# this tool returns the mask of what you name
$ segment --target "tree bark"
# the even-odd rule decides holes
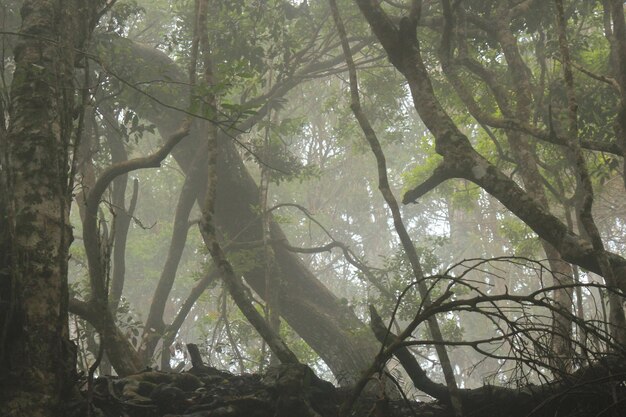
[[[4,153],[0,173],[6,194],[2,200],[4,214],[8,217],[1,222],[8,228],[3,235],[3,289],[2,301],[8,301],[8,307],[3,307],[0,363],[0,416],[53,416],[64,415],[65,400],[73,385],[75,366],[75,347],[69,340],[67,308],[68,298],[67,270],[68,250],[72,237],[69,221],[71,195],[70,152],[75,140],[73,123],[74,95],[73,74],[77,48],[81,48],[93,23],[92,11],[97,1],[87,6],[77,1],[60,2],[26,0],[21,9],[22,23],[19,41],[14,49],[15,67],[11,89],[12,107],[9,111],[10,126],[1,148]]]

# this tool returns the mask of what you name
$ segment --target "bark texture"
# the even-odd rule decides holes
[[[88,9],[98,4],[86,5],[78,1],[32,1],[25,1],[21,9],[22,22],[19,41],[14,49],[15,67],[11,89],[12,106],[9,110],[9,126],[2,148],[4,155],[0,170],[7,195],[2,200],[5,218],[2,226],[7,228],[3,235],[3,300],[9,304],[2,311],[2,332],[0,362],[0,416],[63,416],[64,401],[73,383],[75,349],[68,336],[67,308],[67,257],[72,235],[68,222],[71,192],[70,167],[70,150],[74,143],[73,126],[74,90],[73,79],[76,48],[81,48],[91,25],[93,16]]]

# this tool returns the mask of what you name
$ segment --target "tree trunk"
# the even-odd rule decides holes
[[[571,314],[573,306],[573,272],[571,266],[562,260],[561,255],[549,242],[541,239],[541,243],[548,260],[553,279],[552,286],[566,286],[553,291],[553,298],[564,314],[553,314],[553,324],[552,347],[553,352],[552,366],[562,371],[568,371],[571,366],[572,348],[571,344],[572,328]],[[515,88],[515,94],[517,102],[515,110],[505,108],[505,97],[498,99],[500,107],[504,114],[515,113],[519,119],[527,123],[531,121],[532,86],[530,77],[531,71],[526,65],[519,50],[517,40],[511,31],[511,21],[507,7],[501,7],[498,12],[498,26],[497,37],[502,47]],[[521,177],[528,195],[544,208],[549,211],[549,202],[544,189],[533,146],[520,132],[511,130],[506,132],[511,149],[520,171]]]
[[[340,304],[337,299],[306,267],[297,255],[287,250],[283,244],[273,243],[277,268],[281,274],[281,284],[278,308],[280,315],[320,356],[332,370],[339,383],[344,384],[355,383],[362,370],[369,366],[378,348],[372,333],[355,315],[349,308]],[[243,164],[232,140],[222,135],[219,145],[217,194],[215,212],[215,221],[223,235],[228,236],[234,243],[262,241],[262,224],[260,216],[253,209],[258,203],[258,187]],[[244,273],[245,280],[259,296],[265,297],[265,269],[262,264]],[[198,143],[191,143],[196,137],[190,137],[185,146],[178,149],[173,154],[185,172],[192,156],[184,153],[198,153],[203,147]],[[288,242],[279,225],[270,221],[271,242]]]
[[[3,235],[3,300],[9,303],[2,311],[2,337],[0,341],[0,416],[46,416],[63,415],[64,399],[72,385],[72,376],[75,371],[75,348],[69,339],[67,308],[67,269],[68,249],[72,236],[68,218],[71,196],[69,154],[72,145],[74,74],[75,50],[85,38],[83,31],[90,16],[78,16],[88,10],[81,2],[25,1],[21,9],[22,21],[20,43],[15,47],[15,69],[11,91],[10,125],[1,148],[4,154],[0,170],[7,193],[2,201],[3,211],[7,216],[2,225],[7,227]]]
[[[294,253],[288,251],[283,244],[274,243],[273,248],[276,258],[276,265],[281,274],[281,281],[279,313],[296,332],[313,348],[328,365],[341,385],[355,382],[363,369],[367,368],[377,351],[378,345],[370,330],[320,282]],[[219,143],[217,198],[215,210],[215,222],[222,234],[237,243],[248,242],[260,242],[262,238],[262,224],[260,216],[253,210],[258,204],[258,187],[243,163],[230,136],[221,133]],[[109,68],[133,83],[166,76],[173,80],[185,81],[181,72],[169,58],[156,50],[138,45],[122,39],[113,39],[107,49],[108,56],[103,57]],[[144,98],[134,95],[122,98],[143,117],[153,122],[165,138],[174,130],[182,118],[181,112],[151,103],[143,103]],[[186,174],[195,156],[206,152],[206,145],[201,138],[201,133],[192,129],[190,135],[172,154]],[[265,297],[265,272],[262,264],[244,274],[245,280],[260,297]],[[160,101],[184,109],[186,90],[154,91]],[[286,238],[279,225],[272,221],[270,225],[272,242],[286,242]],[[198,196],[198,202],[203,202],[203,194]],[[116,42],[123,42],[124,47],[120,47]],[[297,84],[291,83],[287,89]]]

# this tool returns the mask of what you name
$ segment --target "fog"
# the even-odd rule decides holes
[[[626,28],[621,2],[569,2],[415,1],[411,2],[221,1],[193,2],[111,1],[94,8],[85,23],[77,13],[68,27],[29,33],[28,7],[15,0],[2,4],[1,166],[2,246],[2,365],[10,375],[13,358],[30,343],[21,330],[42,319],[23,305],[41,305],[56,311],[57,336],[76,344],[76,370],[92,378],[111,374],[123,377],[147,368],[178,372],[193,368],[186,344],[196,344],[206,365],[237,374],[263,373],[279,362],[307,364],[320,378],[350,388],[386,370],[406,399],[444,402],[458,415],[473,406],[468,393],[488,385],[510,388],[557,383],[611,354],[622,355],[626,332],[624,313],[624,144],[626,140]],[[45,60],[29,62],[21,51],[42,47]],[[53,288],[46,300],[27,289]],[[27,92],[28,78],[47,86]],[[60,269],[34,280],[50,263]],[[49,46],[28,46],[29,35]]]

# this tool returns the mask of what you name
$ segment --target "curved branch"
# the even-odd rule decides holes
[[[182,127],[167,140],[165,144],[152,154],[148,156],[120,162],[105,169],[89,192],[85,204],[85,217],[83,223],[83,238],[89,267],[89,271],[93,294],[97,299],[105,296],[104,265],[100,253],[100,246],[97,222],[97,211],[103,194],[113,180],[119,176],[138,169],[161,166],[159,165],[171,151],[189,132],[192,120],[188,119],[183,122]]]
[[[188,118],[183,123],[181,128],[169,138],[165,144],[150,156],[121,162],[108,167],[97,180],[87,196],[85,204],[85,215],[83,221],[83,240],[88,263],[89,275],[91,287],[91,298],[89,303],[99,316],[104,334],[105,347],[110,351],[109,357],[118,374],[126,374],[137,372],[141,367],[141,361],[137,353],[129,344],[116,325],[114,317],[108,305],[108,300],[106,278],[106,259],[103,259],[98,224],[98,208],[103,194],[113,180],[119,176],[137,169],[160,166],[161,162],[182,139],[188,134],[191,122]]]
[[[447,168],[444,162],[434,169],[430,177],[420,184],[404,194],[402,201],[403,204],[413,203],[427,193],[431,191],[445,181],[453,177],[451,171]]]
[[[568,227],[527,194],[522,188],[482,156],[475,151],[466,135],[461,132],[439,102],[434,92],[430,78],[422,58],[418,41],[403,48],[399,48],[398,31],[378,4],[373,6],[368,0],[357,0],[358,5],[371,27],[390,57],[391,62],[405,76],[413,98],[414,107],[427,127],[435,138],[435,147],[455,178],[463,178],[473,182],[500,201],[505,206],[522,220],[542,238],[554,246],[562,255],[565,260],[600,274],[602,273],[597,261],[592,244],[569,231]],[[613,253],[606,252],[614,269],[620,272],[626,271],[626,259]],[[621,290],[626,292],[626,277],[620,273],[617,285]]]
[[[446,386],[442,384],[436,383],[430,379],[415,357],[405,345],[401,345],[395,350],[394,354],[407,372],[413,383],[416,388],[438,400],[446,403],[450,403],[450,394]],[[381,318],[372,304],[369,308],[371,318],[370,325],[375,335],[380,342],[386,345],[394,343],[399,343],[398,336],[388,331]]]
[[[130,172],[136,170],[146,168],[155,168],[160,167],[161,162],[168,156],[174,147],[184,138],[189,134],[191,123],[191,119],[186,119],[178,131],[171,135],[161,147],[151,155],[117,163],[105,169],[96,182],[92,190],[90,190],[87,200],[88,209],[98,204],[105,190],[116,177]]]

